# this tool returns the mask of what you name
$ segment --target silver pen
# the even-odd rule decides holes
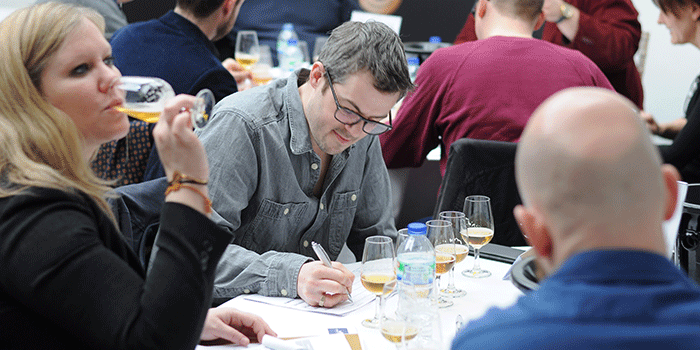
[[[333,268],[331,261],[328,255],[323,247],[319,244],[313,241],[311,243],[314,251],[318,257],[323,263],[326,267]],[[347,292],[348,300],[352,303],[353,301],[349,290],[348,288]]]

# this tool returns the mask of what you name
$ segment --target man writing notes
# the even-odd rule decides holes
[[[441,169],[444,174],[449,146],[460,137],[513,142],[518,140],[529,117],[539,104],[552,94],[564,88],[576,86],[599,86],[613,88],[597,66],[580,52],[532,38],[532,31],[543,23],[542,7],[544,0],[480,0],[476,6],[476,29],[479,40],[437,50],[420,67],[416,82],[417,88],[403,102],[392,130],[380,136],[384,158],[389,168],[412,167],[420,166],[428,152],[442,143]]]
[[[325,247],[332,259],[336,258],[345,242],[357,257],[361,256],[365,238],[371,235],[395,235],[392,213],[389,177],[382,158],[377,135],[389,129],[392,122],[391,107],[412,88],[402,43],[397,35],[385,24],[348,22],[334,29],[311,70],[301,69],[287,78],[229,96],[216,105],[210,124],[198,133],[211,161],[210,194],[215,210],[231,224],[236,237],[219,266],[215,286],[215,298],[228,298],[248,292],[274,296],[300,297],[309,304],[331,307],[347,299],[347,290],[352,287],[353,274],[340,264],[335,263],[333,270],[310,258],[315,256],[310,242],[315,241]]]
[[[556,94],[539,107],[525,129],[516,154],[516,180],[524,205],[515,208],[514,214],[536,254],[539,267],[549,276],[540,282],[538,290],[530,292],[509,308],[489,311],[482,319],[469,323],[455,338],[452,349],[696,349],[700,341],[700,288],[665,257],[666,249],[661,223],[672,216],[677,199],[678,172],[671,165],[661,165],[661,158],[638,114],[635,104],[616,93],[596,88],[572,88]]]

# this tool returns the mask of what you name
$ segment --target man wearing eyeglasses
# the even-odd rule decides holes
[[[332,307],[348,299],[354,277],[342,264],[334,263],[334,268],[328,268],[316,260],[311,242],[321,243],[333,260],[337,258],[344,244],[360,259],[366,237],[374,235],[394,235],[389,180],[377,135],[389,130],[392,124],[391,108],[412,87],[401,40],[389,27],[377,22],[368,23],[348,22],[335,29],[311,69],[298,70],[289,77],[227,97],[216,106],[209,124],[198,134],[207,151],[211,165],[210,194],[214,208],[232,227],[235,237],[219,266],[214,294],[219,301],[245,293],[257,293],[270,296],[300,297],[312,306]]]

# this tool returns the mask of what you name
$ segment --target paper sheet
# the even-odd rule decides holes
[[[350,270],[355,274],[351,297],[352,296],[353,302],[346,301],[331,308],[311,306],[301,299],[293,299],[285,297],[270,297],[259,295],[250,295],[243,297],[247,300],[299,310],[338,316],[344,316],[351,312],[359,309],[376,299],[376,296],[368,291],[362,286],[360,277],[361,269],[361,265],[357,264],[355,268]]]

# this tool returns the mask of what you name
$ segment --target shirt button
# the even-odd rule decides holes
[[[282,213],[285,215],[287,215],[289,212],[289,208],[285,208],[284,212]]]
[[[322,202],[319,206],[320,210],[324,210],[324,205]]]
[[[288,292],[284,289],[283,288],[280,292],[281,295],[283,296],[287,296],[288,294]]]
[[[250,290],[248,289],[244,289],[244,291],[242,291],[246,294],[249,294],[250,292]]]
[[[308,248],[309,242],[305,240],[303,243],[303,245],[306,249],[307,246]]]
[[[313,170],[317,170],[318,168],[319,167],[317,163],[313,163],[312,162],[311,167]]]
[[[351,198],[352,201],[356,201],[357,199],[357,197],[354,193],[351,197]]]

